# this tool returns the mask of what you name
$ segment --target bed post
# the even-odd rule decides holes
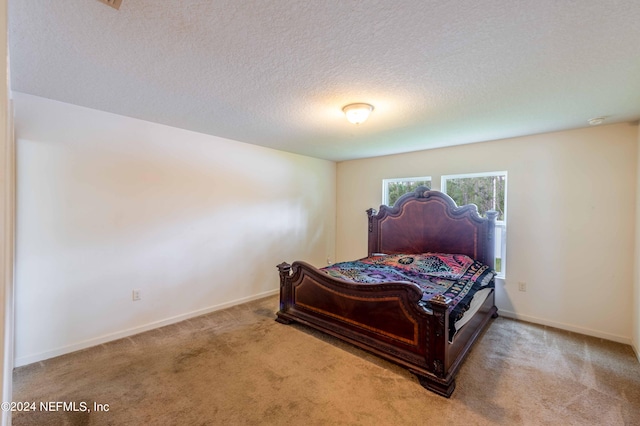
[[[368,216],[368,256],[370,256],[374,253],[379,251],[378,244],[378,230],[374,226],[374,218],[377,214],[376,210],[370,207],[366,212]]]
[[[486,212],[486,213],[489,224],[488,225],[486,245],[485,250],[486,254],[485,259],[480,259],[484,263],[492,268],[495,268],[495,229],[498,212],[494,210],[490,210]]]
[[[440,294],[432,298],[430,302],[433,313],[433,325],[432,330],[435,332],[430,336],[432,340],[430,348],[430,363],[435,373],[438,377],[443,377],[446,369],[445,346],[448,340],[449,318],[447,311],[452,300]]]
[[[280,278],[280,282],[281,288],[284,284],[284,280],[290,275],[291,265],[285,262],[281,262],[283,263],[277,265],[278,271],[279,269]]]
[[[289,324],[293,321],[281,315],[286,309],[290,304],[290,287],[292,286],[287,286],[286,283],[290,276],[291,269],[291,265],[285,262],[281,262],[283,263],[276,265],[279,271],[280,281],[280,310],[277,314],[276,321],[285,324]]]
[[[429,348],[427,362],[430,370],[434,373],[436,377],[422,375],[418,373],[414,372],[418,378],[422,386],[429,390],[446,397],[450,397],[455,388],[455,381],[453,376],[448,375],[449,367],[449,361],[447,358],[447,352],[449,321],[448,309],[452,300],[442,295],[437,295],[429,301],[433,312],[433,316],[430,320]]]

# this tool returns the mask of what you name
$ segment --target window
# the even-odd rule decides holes
[[[422,185],[429,187],[431,187],[431,177],[412,177],[408,178],[383,179],[383,190],[382,205],[393,206],[399,197],[405,194],[413,191],[418,187]]]
[[[450,196],[458,205],[475,204],[481,216],[485,216],[487,210],[498,210],[496,224],[495,269],[499,277],[504,278],[506,267],[506,197],[507,171],[502,172],[494,172],[470,174],[442,176],[442,191]]]

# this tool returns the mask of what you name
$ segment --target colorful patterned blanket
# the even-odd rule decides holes
[[[483,288],[494,287],[493,279],[496,273],[489,267],[464,255],[456,254],[424,253],[422,254],[406,254],[378,255],[348,262],[337,263],[321,269],[331,276],[354,282],[371,284],[387,282],[406,281],[418,284],[423,291],[422,305],[430,310],[429,300],[440,293],[453,300],[449,307],[450,317],[450,341],[455,334],[455,322],[461,318],[468,309],[475,292]]]

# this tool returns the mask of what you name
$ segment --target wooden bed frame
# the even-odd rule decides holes
[[[457,334],[451,344],[448,340],[449,316],[447,311],[450,300],[439,295],[431,300],[432,314],[418,304],[424,294],[416,284],[405,282],[394,282],[378,284],[361,284],[334,278],[305,262],[297,261],[291,265],[284,263],[278,265],[280,276],[280,308],[276,321],[286,324],[297,322],[317,329],[407,368],[417,376],[423,387],[449,398],[455,388],[455,376],[472,345],[492,318],[498,317],[492,290],[478,312]],[[372,209],[368,209],[369,228],[368,249],[369,255],[376,253],[420,253],[433,252],[463,254],[494,267],[494,231],[497,212],[487,212],[488,218],[480,218],[475,205],[457,207],[454,201],[446,194],[420,186],[415,192],[403,195],[393,207],[381,206],[379,213]]]

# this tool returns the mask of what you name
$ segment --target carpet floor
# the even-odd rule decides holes
[[[299,325],[283,325],[274,321],[279,299],[274,296],[248,303],[84,350],[14,369],[14,401],[36,402],[36,411],[13,413],[13,425],[425,425],[640,425],[640,366],[630,346],[537,325],[501,318],[496,319],[475,345],[457,376],[457,388],[449,400],[423,389],[415,377],[404,369],[338,340]],[[54,402],[73,403],[66,407]]]

